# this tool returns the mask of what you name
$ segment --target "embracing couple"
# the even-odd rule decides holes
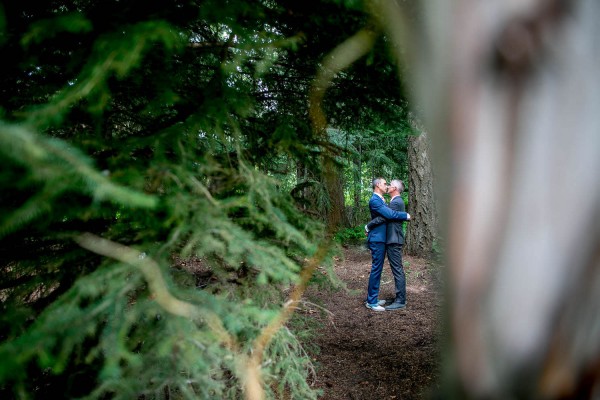
[[[372,265],[369,277],[368,290],[365,306],[374,311],[388,311],[406,308],[406,282],[402,262],[402,245],[404,244],[403,221],[410,220],[410,215],[405,212],[405,204],[400,195],[404,188],[403,182],[399,180],[392,180],[388,186],[384,178],[375,178],[373,182],[373,194],[369,202],[369,206],[372,220],[365,227],[368,238],[368,244],[372,257]],[[386,251],[395,282],[396,297],[386,307],[387,301],[378,299],[381,277]],[[392,197],[388,208],[383,196],[386,192]]]

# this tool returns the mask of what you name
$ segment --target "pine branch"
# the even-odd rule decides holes
[[[44,210],[48,211],[51,206],[50,200],[62,192],[65,188],[64,177],[72,177],[87,184],[76,189],[90,192],[94,198],[101,200],[106,199],[133,207],[152,208],[156,206],[158,202],[157,198],[114,184],[104,175],[92,166],[92,160],[82,153],[76,148],[61,140],[42,136],[25,127],[0,123],[0,151],[6,156],[30,169],[34,179],[45,183],[43,191],[33,197],[8,220],[3,223],[0,229],[0,235],[12,231],[40,215]]]
[[[161,307],[171,314],[194,320],[200,318],[205,321],[224,345],[233,350],[237,348],[235,341],[224,327],[219,317],[210,311],[198,307],[178,299],[171,294],[161,273],[159,264],[145,254],[136,250],[89,233],[78,235],[74,240],[82,247],[97,254],[134,266],[142,273],[148,283],[152,296]]]
[[[309,112],[314,131],[318,133],[324,131],[327,125],[326,118],[322,110],[322,103],[325,92],[332,83],[335,76],[367,53],[372,47],[378,34],[370,29],[365,28],[358,32],[354,35],[338,46],[323,60],[323,64],[314,80],[309,96],[310,100],[310,105]]]

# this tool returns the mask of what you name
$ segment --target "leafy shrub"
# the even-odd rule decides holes
[[[363,225],[351,228],[346,228],[341,230],[336,233],[335,238],[336,241],[342,244],[361,244],[359,243],[366,240],[365,232]]]

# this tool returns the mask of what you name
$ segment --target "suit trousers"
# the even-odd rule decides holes
[[[395,283],[395,290],[396,294],[395,301],[404,304],[406,303],[406,284],[405,273],[403,268],[402,255],[402,244],[388,244],[386,247],[388,260],[394,277]]]
[[[368,246],[371,252],[372,258],[372,265],[369,277],[367,297],[366,301],[370,304],[377,304],[380,285],[380,281],[384,262],[386,246],[384,242],[369,242]]]

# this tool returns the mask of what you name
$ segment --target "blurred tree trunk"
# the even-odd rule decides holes
[[[392,9],[401,2],[379,2],[389,35],[407,51],[397,58],[410,61],[417,97],[434,144],[437,182],[445,186],[441,189],[448,263],[450,352],[447,382],[457,383],[456,397],[484,399],[529,398],[541,399],[600,398],[600,313],[597,308],[600,297],[600,191],[598,176],[600,169],[600,87],[596,72],[600,61],[600,24],[600,3],[596,0],[526,0],[519,2],[457,0],[452,2],[420,2],[422,19],[411,33],[406,28],[412,21],[406,13]]]
[[[430,156],[430,144],[428,135],[424,131],[420,135],[409,137],[408,144],[409,178],[407,188],[409,197],[407,210],[411,216],[411,222],[407,223],[407,235],[405,247],[406,254],[427,258],[432,255],[433,242],[437,235],[437,218],[436,205],[433,187],[433,174]]]

